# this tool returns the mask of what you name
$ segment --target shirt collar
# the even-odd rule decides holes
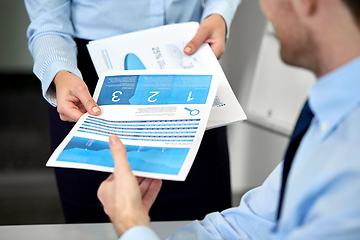
[[[360,102],[360,56],[339,68],[323,76],[317,80],[311,89],[309,97],[309,102],[310,108],[313,112],[315,117],[319,122],[322,133],[321,134],[321,138],[325,138],[327,136],[335,129],[337,125],[343,121],[346,117]]]

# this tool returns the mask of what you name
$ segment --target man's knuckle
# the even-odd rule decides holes
[[[84,105],[87,107],[89,107],[93,105],[94,101],[92,99],[88,99],[85,103]]]
[[[201,31],[205,32],[205,33],[210,31],[211,27],[210,29],[210,26],[206,25],[202,25],[199,27],[199,31]]]
[[[77,87],[78,91],[83,92],[89,91],[88,90],[87,86],[83,84],[79,84]]]
[[[61,114],[59,115],[61,120],[64,121],[68,120],[67,119],[64,115]]]
[[[60,115],[64,115],[63,114],[65,110],[65,109],[62,105],[58,105],[57,110],[57,111]]]

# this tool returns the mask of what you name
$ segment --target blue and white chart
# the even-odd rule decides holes
[[[209,71],[197,70],[128,70],[117,72],[113,71],[106,73],[100,78],[94,94],[94,99],[100,107],[102,112],[99,116],[92,116],[88,114],[84,114],[64,140],[54,152],[47,163],[47,166],[75,168],[112,172],[114,165],[108,144],[109,136],[115,134],[121,139],[127,150],[127,154],[130,165],[135,175],[139,176],[184,181],[194,160],[204,133],[218,85],[219,76]],[[141,64],[134,58],[128,64]]]

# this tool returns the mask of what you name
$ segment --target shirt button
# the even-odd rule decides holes
[[[326,123],[322,123],[324,124],[321,124],[321,129],[322,131],[326,131],[328,127]]]

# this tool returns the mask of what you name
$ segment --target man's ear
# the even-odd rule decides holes
[[[318,0],[298,0],[300,1],[302,13],[306,15],[306,16],[310,16],[314,15],[317,9],[318,5]]]

